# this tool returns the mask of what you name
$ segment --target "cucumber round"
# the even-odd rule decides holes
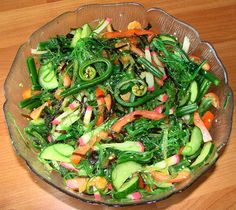
[[[39,119],[34,119],[30,121],[30,124],[37,126],[38,125],[44,125],[45,124],[45,120],[42,118],[37,118]]]
[[[212,154],[209,158],[206,163],[207,164],[214,162],[218,157],[218,152],[217,154],[216,148],[215,148]]]
[[[111,148],[122,151],[129,151],[140,152],[140,147],[138,143],[133,141],[126,141],[122,143],[112,143],[102,144],[101,143],[100,148],[106,149],[104,148]]]
[[[213,155],[215,151],[215,147],[213,143],[212,142],[208,142],[206,143],[205,143],[200,154],[197,158],[190,166],[190,168],[195,168],[203,165],[206,164],[210,157],[212,157],[212,153]]]
[[[190,97],[190,93],[191,92],[187,91],[185,96],[184,97],[180,99],[179,104],[179,106],[183,106],[184,105],[189,101]]]
[[[136,172],[141,170],[142,166],[141,165],[137,163],[132,161],[127,161],[129,162],[126,162],[119,164],[113,169],[112,174],[112,181],[113,185],[117,191],[118,190],[119,190],[124,183],[128,178],[132,176],[132,174]]]
[[[135,191],[136,191],[136,190],[138,187],[138,180],[139,180],[138,176],[134,176],[136,177],[131,178],[129,181],[125,182],[122,186],[114,195],[114,197],[118,199],[123,198],[124,198],[129,194]]]
[[[40,153],[39,158],[49,160],[51,160],[63,162],[71,162],[69,158],[65,156],[64,156],[59,153],[54,149],[54,145],[52,145],[47,147]]]
[[[190,103],[194,103],[196,101],[198,94],[198,85],[196,81],[193,81],[190,86],[190,90],[189,88],[190,94]]]
[[[191,138],[190,137],[190,142],[187,143],[182,152],[182,155],[185,156],[190,156],[196,153],[199,149],[200,148],[203,141],[202,133],[200,129],[196,126],[195,126],[192,131]]]
[[[52,63],[48,63],[48,64],[40,66],[39,72],[38,79],[39,77],[39,82],[41,86],[42,87],[47,90],[51,90],[57,88],[59,84],[57,80],[56,74],[55,74]]]
[[[188,161],[190,161],[196,158],[200,155],[202,148],[199,148],[193,155],[189,156],[186,157]]]
[[[168,41],[177,43],[177,41],[175,37],[171,35],[167,34],[162,34],[158,36],[161,40],[162,41]]]
[[[71,43],[71,47],[73,48],[77,45],[76,44],[81,37],[82,31],[82,30],[83,29],[79,28],[77,29],[76,30],[74,36],[72,39]]]
[[[156,184],[158,188],[160,188],[164,189],[173,187],[173,184],[164,182],[157,182]]]
[[[188,159],[184,158],[177,164],[169,167],[169,170],[171,174],[177,174],[178,172],[178,171],[182,170],[190,165],[190,163]]]
[[[70,157],[72,154],[74,150],[74,149],[71,145],[65,144],[56,144],[54,145],[53,146],[55,151],[61,155],[68,157]]]
[[[82,27],[81,38],[84,38],[89,36],[92,32],[92,30],[90,26],[88,25],[90,24],[84,24]]]

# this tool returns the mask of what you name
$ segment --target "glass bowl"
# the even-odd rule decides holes
[[[166,198],[177,192],[182,191],[188,187],[199,177],[211,167],[216,162],[213,162],[206,166],[201,167],[197,170],[193,172],[191,177],[185,181],[177,185],[173,190],[156,195],[150,195],[139,200],[125,200],[119,201],[108,198],[103,198],[99,201],[95,201],[93,196],[83,194],[79,194],[69,190],[65,186],[61,177],[55,173],[50,173],[45,169],[43,164],[38,161],[36,152],[29,147],[27,138],[23,132],[23,128],[27,124],[27,120],[21,116],[22,110],[17,106],[18,102],[22,100],[21,94],[23,90],[30,87],[28,74],[25,62],[26,58],[30,53],[30,48],[36,48],[37,43],[47,39],[58,34],[66,34],[71,28],[75,28],[87,23],[92,23],[98,19],[106,17],[112,18],[114,27],[120,29],[124,29],[130,21],[137,20],[145,27],[149,22],[153,26],[153,30],[159,33],[175,34],[181,43],[186,35],[191,41],[190,53],[191,53],[209,61],[213,71],[221,81],[220,87],[216,89],[212,88],[213,91],[217,93],[221,101],[220,108],[216,113],[216,119],[213,127],[211,131],[214,141],[220,153],[227,143],[231,131],[233,106],[233,95],[231,89],[228,84],[228,80],[226,70],[218,57],[213,47],[209,43],[201,41],[198,32],[192,27],[185,23],[180,21],[159,8],[155,8],[145,9],[142,5],[135,3],[120,3],[118,4],[92,5],[83,6],[74,11],[67,12],[57,17],[33,33],[30,37],[27,42],[22,45],[19,49],[12,65],[4,86],[6,101],[4,105],[4,112],[10,135],[13,146],[17,154],[23,158],[32,171],[45,181],[59,190],[73,197],[89,203],[94,203],[117,207],[157,202]],[[228,105],[224,108],[224,102],[228,97]]]

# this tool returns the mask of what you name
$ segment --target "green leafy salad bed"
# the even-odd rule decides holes
[[[28,111],[27,118],[30,122],[24,129],[33,147],[38,150],[38,158],[45,166],[45,170],[57,171],[64,179],[65,185],[70,189],[76,192],[94,195],[97,201],[104,196],[109,196],[116,199],[138,199],[149,194],[156,194],[173,189],[175,185],[191,177],[191,173],[199,167],[208,164],[217,158],[216,147],[213,142],[209,130],[214,124],[214,113],[219,107],[219,97],[214,93],[209,91],[210,86],[218,86],[220,81],[211,71],[211,67],[208,62],[194,55],[188,54],[191,43],[187,36],[181,44],[176,37],[168,34],[157,34],[152,30],[150,25],[144,29],[137,20],[129,23],[127,30],[120,31],[112,26],[111,19],[105,18],[93,29],[88,23],[79,28],[73,29],[66,35],[58,35],[38,44],[26,61],[32,86],[23,92],[23,99],[18,106]]]

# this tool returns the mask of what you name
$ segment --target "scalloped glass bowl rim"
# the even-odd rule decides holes
[[[171,192],[160,198],[152,200],[146,201],[142,201],[134,203],[115,203],[115,204],[97,201],[95,200],[87,200],[82,197],[76,195],[67,190],[63,189],[52,183],[40,175],[30,164],[27,159],[23,157],[16,147],[14,141],[12,134],[11,136],[11,131],[10,122],[8,121],[7,114],[8,113],[7,108],[8,103],[7,94],[7,88],[8,80],[13,73],[13,66],[21,49],[29,42],[30,42],[35,33],[36,33],[41,29],[51,23],[55,21],[62,16],[68,13],[75,13],[82,9],[86,7],[95,6],[109,6],[130,5],[139,6],[143,8],[147,12],[154,11],[152,10],[157,10],[169,16],[181,24],[186,26],[193,31],[198,39],[199,43],[203,43],[207,44],[217,61],[220,65],[223,70],[224,75],[225,83],[231,93],[232,98],[233,97],[233,93],[228,83],[228,78],[226,70],[219,58],[213,46],[209,42],[201,41],[198,31],[194,28],[188,24],[178,19],[159,8],[154,7],[147,9],[142,5],[138,3],[130,2],[123,2],[125,3],[102,4],[92,4],[84,5],[72,11],[67,11],[56,17],[32,33],[27,42],[26,42],[20,46],[17,52],[9,72],[6,78],[4,85],[4,92],[6,100],[3,107],[9,133],[13,147],[16,153],[23,159],[24,159],[27,165],[30,169],[32,171],[40,178],[49,184],[61,191],[77,199],[90,203],[116,207],[128,206],[154,203],[165,199],[176,193],[181,192],[188,188],[191,185],[201,176],[213,166],[217,160],[216,160],[207,166],[202,173],[192,178],[190,182],[179,190]],[[226,145],[228,141],[231,132],[232,126],[232,120],[231,118],[230,132],[225,139],[217,149],[220,153]],[[234,104],[232,104],[232,108],[231,113],[233,113]],[[231,101],[234,103],[234,100]]]

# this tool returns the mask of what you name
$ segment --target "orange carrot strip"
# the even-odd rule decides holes
[[[145,189],[147,192],[151,192],[151,190],[149,186],[147,185],[146,184]]]
[[[104,99],[105,101],[106,107],[108,111],[108,113],[111,109],[112,99],[110,94],[107,94]]]
[[[160,113],[154,112],[156,111],[140,110],[136,110],[124,116],[117,121],[111,128],[112,131],[116,132],[120,132],[123,126],[130,122],[134,121],[137,115],[138,116],[139,116],[153,120],[159,120],[165,117],[165,115]]]
[[[130,44],[130,50],[136,54],[142,57],[146,56],[145,55],[144,52],[133,44]]]
[[[192,55],[189,56],[191,60],[192,58],[194,62],[198,64],[202,63],[201,62],[201,59],[199,57]],[[209,71],[211,68],[210,64],[207,62],[201,67],[206,71]]]
[[[68,73],[67,73],[64,75],[63,82],[64,87],[70,87],[71,83],[72,82],[70,77]]]
[[[175,178],[168,180],[169,183],[177,183],[183,181],[189,177],[190,177],[190,172],[186,170],[181,170],[183,171],[179,171],[178,174]]]
[[[37,95],[41,93],[41,91],[39,90],[31,90],[31,88],[29,88],[25,90],[24,91],[22,94],[23,99],[26,99],[32,97],[33,95]]]
[[[98,86],[96,88],[96,96],[97,98],[101,97],[105,97],[103,96],[105,95],[103,90]]]
[[[121,31],[119,32],[120,31],[112,32],[107,32],[103,34],[103,37],[106,38],[112,38],[129,37],[133,36],[150,35],[155,34],[154,32],[150,30],[136,29],[132,29],[130,30]]]
[[[98,98],[97,100],[98,106],[98,118],[96,124],[98,126],[102,124],[104,120],[104,113],[105,101],[103,97],[102,98]]]
[[[219,98],[215,93],[211,92],[206,94],[205,93],[204,98],[208,98],[211,99],[212,103],[213,106],[218,109],[220,108],[220,99]]]
[[[139,178],[139,185],[138,183],[139,188],[143,189],[145,186],[145,184],[143,179],[140,175]]]
[[[159,79],[156,77],[154,77],[155,80],[158,85],[158,86],[162,87],[164,85],[164,81],[160,79]]]
[[[213,113],[209,111],[208,111],[202,116],[202,120],[204,124],[208,130],[211,128],[214,118],[215,117]]]
[[[105,102],[104,97],[105,93],[104,92],[100,87],[96,87],[96,95],[98,107],[98,118],[96,124],[98,126],[102,124],[104,120],[104,114]]]
[[[76,165],[81,161],[82,157],[81,156],[76,154],[72,154],[72,156],[70,158],[71,162],[72,162]]]
[[[82,177],[77,177],[79,178],[75,178],[66,180],[66,186],[74,190],[79,190],[80,193],[84,192],[86,189],[88,181],[88,178]]]
[[[153,179],[159,182],[165,181],[169,179],[170,177],[170,176],[161,172],[156,171],[152,171],[150,172]]]
[[[30,113],[30,117],[33,119],[38,119],[40,116],[43,110],[47,105],[48,107],[48,102],[46,102],[39,107],[35,109]]]
[[[32,92],[31,88],[29,88],[25,90],[24,91],[22,95],[23,99],[26,99],[31,97],[32,96]]]
[[[212,139],[211,135],[203,122],[198,112],[194,112],[194,125],[200,128],[203,138],[204,143],[205,142],[212,141]]]
[[[98,134],[93,136],[88,143],[82,146],[79,146],[74,152],[74,154],[80,155],[84,155],[92,148],[95,143],[100,141],[101,139],[109,137],[108,136],[108,132],[105,132],[103,131]]]

